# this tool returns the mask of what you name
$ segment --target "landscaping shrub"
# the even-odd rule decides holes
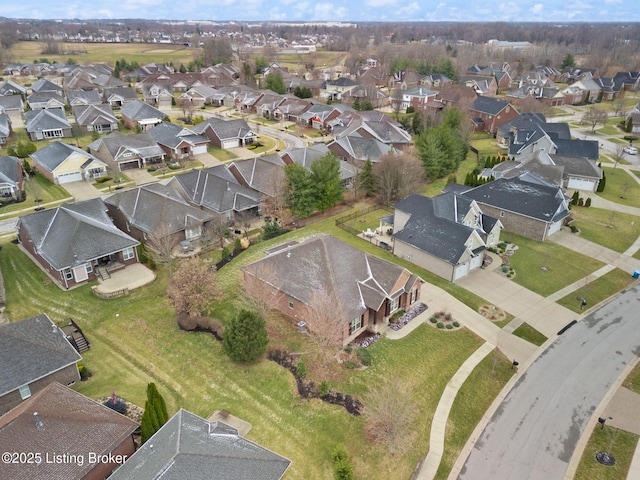
[[[437,325],[436,325],[438,329],[440,329],[444,328],[444,324],[442,322],[438,322]]]
[[[300,360],[297,365],[296,368],[296,373],[298,377],[305,377],[307,373],[306,365],[303,360]]]
[[[362,365],[367,366],[371,366],[372,362],[371,353],[369,350],[365,349],[359,349],[358,352],[358,356]]]
[[[221,252],[221,257],[223,261],[226,260],[230,257],[231,253],[227,247],[223,247],[222,251]]]
[[[101,184],[112,180],[112,177],[108,176],[103,176],[105,177],[100,177],[96,179],[96,183],[97,183]]]
[[[236,317],[234,317],[225,330],[223,342],[223,351],[230,357],[232,361],[239,363],[255,363],[261,355],[265,353],[268,342],[268,338],[264,319],[257,313],[245,310],[241,310]]]
[[[435,324],[436,322],[437,324],[437,319],[435,317],[431,317],[430,320],[430,322]]]
[[[449,330],[453,329],[453,325],[451,324],[447,324],[446,327],[446,329],[450,329]]]
[[[455,321],[452,323],[453,327],[457,327],[456,328],[460,327],[460,326],[459,322]]]
[[[180,166],[179,164],[173,164],[173,163],[168,166],[168,168],[171,170],[177,170],[181,167]]]
[[[348,369],[355,369],[359,368],[360,365],[357,362],[349,360],[347,360],[342,364]]]
[[[157,167],[153,166],[151,166],[147,168],[147,171],[151,173],[151,172],[155,172],[157,169]]]
[[[351,353],[352,351],[352,347],[350,346],[345,346],[343,350],[347,353]]]
[[[592,198],[588,197],[585,202],[584,205],[587,209],[588,208],[591,206],[591,199]]]
[[[501,268],[502,272],[505,273],[506,273],[510,271],[510,267],[507,265],[502,265]]]
[[[336,480],[353,480],[354,476],[353,469],[349,461],[349,457],[343,445],[337,445],[331,454],[332,462],[333,462],[334,478]]]
[[[328,394],[330,389],[327,381],[322,381],[318,386],[318,392],[321,398]]]

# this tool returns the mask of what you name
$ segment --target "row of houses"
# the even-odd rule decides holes
[[[30,480],[36,478],[69,478],[91,480],[156,478],[160,475],[174,475],[181,478],[200,479],[210,478],[211,471],[224,471],[228,479],[245,477],[259,480],[278,480],[285,474],[291,461],[241,436],[239,430],[221,421],[204,419],[181,408],[144,445],[139,446],[135,439],[139,423],[119,413],[123,401],[113,393],[110,399],[100,403],[74,391],[71,387],[81,381],[77,363],[83,359],[70,341],[70,336],[45,314],[0,326],[0,362],[4,368],[0,380],[0,442],[8,452],[14,452],[15,460],[3,458],[0,468],[0,478]]]

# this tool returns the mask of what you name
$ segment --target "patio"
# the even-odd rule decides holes
[[[140,263],[136,263],[125,268],[114,272],[110,274],[110,278],[103,280],[98,278],[98,284],[92,287],[93,292],[98,296],[105,298],[110,298],[125,295],[132,290],[145,286],[154,281],[156,277],[155,273]]]

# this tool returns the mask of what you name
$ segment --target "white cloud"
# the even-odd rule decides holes
[[[538,15],[542,13],[544,8],[544,5],[540,3],[536,4],[531,8],[531,13]]]
[[[619,4],[623,3],[622,0],[605,0],[604,4]]]
[[[375,8],[389,8],[394,7],[398,4],[398,0],[365,0],[365,5]]]
[[[346,18],[348,13],[347,9],[344,7],[337,7],[332,3],[320,3],[316,4],[311,17],[312,20],[342,20]]]

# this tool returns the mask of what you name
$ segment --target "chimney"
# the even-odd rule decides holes
[[[35,425],[38,430],[41,430],[44,426],[43,422],[39,419],[38,412],[35,412],[33,413],[34,417]]]

